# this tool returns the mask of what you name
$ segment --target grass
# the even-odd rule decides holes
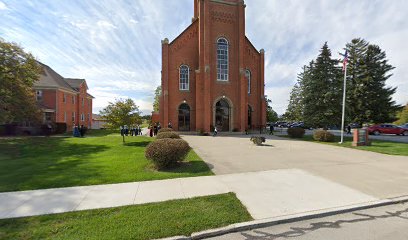
[[[0,239],[121,239],[153,239],[181,235],[189,235],[194,232],[225,226],[234,223],[252,220],[250,215],[245,208],[232,192],[227,194],[217,195],[181,200],[175,200],[164,202],[105,209],[91,210],[76,212],[11,219],[0,220]]]
[[[114,183],[163,179],[209,175],[213,174],[206,164],[192,151],[188,154],[187,161],[177,168],[166,171],[157,171],[152,169],[151,164],[144,156],[145,148],[154,138],[141,136],[135,137],[126,137],[126,143],[122,145],[122,138],[119,134],[108,131],[96,131],[84,138],[44,137],[14,138],[0,138],[0,192],[51,188]]]
[[[408,144],[406,143],[394,142],[378,140],[371,140],[371,146],[365,146],[353,147],[352,144],[353,138],[348,136],[344,137],[343,144],[339,144],[340,140],[340,136],[335,136],[335,141],[327,143],[328,142],[319,142],[314,140],[312,135],[305,135],[304,137],[298,140],[310,141],[313,142],[331,145],[356,149],[374,152],[386,154],[391,155],[395,155],[408,156]],[[287,134],[282,136],[288,138]]]

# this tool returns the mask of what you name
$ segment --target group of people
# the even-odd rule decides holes
[[[150,137],[156,136],[157,135],[159,130],[162,128],[160,123],[158,122],[159,123],[152,124],[148,127],[149,131],[149,133],[148,131]],[[172,124],[170,120],[167,127],[169,128],[172,128]]]
[[[129,127],[126,125],[120,127],[121,135],[128,136],[135,136],[142,135],[142,131],[140,125],[134,125]]]
[[[84,137],[85,134],[87,129],[82,125],[78,126],[74,124],[73,127],[73,136],[76,137]]]

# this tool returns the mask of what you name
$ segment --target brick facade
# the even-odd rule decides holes
[[[200,129],[209,133],[215,125],[219,130],[228,131],[243,131],[247,129],[263,127],[266,122],[266,106],[264,94],[264,51],[256,49],[245,35],[245,3],[241,0],[194,0],[194,17],[190,26],[175,39],[171,43],[166,39],[162,41],[162,92],[160,100],[160,122],[166,126],[170,121],[175,130],[195,131]],[[222,64],[226,54],[228,70],[227,76],[228,80],[221,78],[217,73],[223,71],[217,69],[218,63]],[[185,73],[181,75],[188,79],[188,89],[180,89],[187,86],[180,84],[180,72]],[[227,41],[228,50],[217,55],[217,50],[222,49],[222,41]],[[248,78],[250,78],[250,91],[249,93]],[[182,69],[188,67],[188,73]]]
[[[41,64],[44,70],[40,77],[40,80],[34,84],[34,89],[36,93],[37,101],[44,114],[43,118],[44,122],[49,121],[59,123],[67,123],[67,131],[72,131],[74,124],[78,126],[82,125],[91,129],[92,119],[92,103],[93,97],[88,92],[88,88],[85,79],[65,79],[49,67],[43,64]]]

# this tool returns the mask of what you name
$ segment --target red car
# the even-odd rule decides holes
[[[380,124],[378,125],[374,125],[367,128],[369,134],[379,135],[380,134],[392,134],[408,136],[408,128],[404,128],[391,124]]]

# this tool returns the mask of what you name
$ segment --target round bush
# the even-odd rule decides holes
[[[304,136],[305,132],[306,131],[302,128],[296,127],[292,128],[288,128],[287,131],[287,132],[289,136],[289,137],[294,138],[302,138]]]
[[[187,155],[190,150],[190,146],[188,144],[185,140],[179,139],[166,138],[164,139],[158,139],[150,143],[146,148],[145,155],[147,159],[152,160],[155,165],[158,169],[163,169],[171,167],[176,165],[178,161],[183,161]]]
[[[255,144],[259,146],[266,141],[265,137],[253,136],[250,138],[250,142],[251,141]]]
[[[316,130],[315,132],[314,130],[313,136],[314,140],[324,142],[333,142],[335,141],[335,137],[333,133],[326,131],[328,130]]]
[[[175,132],[172,131],[168,132],[161,132],[157,134],[156,139],[162,139],[169,138],[176,139],[180,139],[180,136]]]
[[[168,132],[172,132],[175,131],[171,128],[162,128],[157,132],[159,133]]]

